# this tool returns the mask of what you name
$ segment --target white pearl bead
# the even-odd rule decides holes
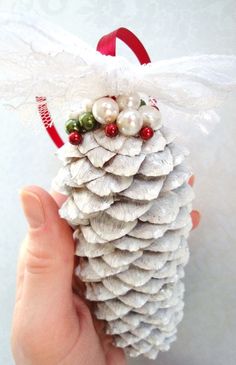
[[[90,99],[82,99],[79,104],[74,106],[71,111],[69,115],[69,119],[79,120],[80,115],[81,115],[86,112],[91,112],[92,110],[93,101]]]
[[[84,110],[84,112],[90,112],[92,111],[93,101],[93,100],[86,98],[87,99],[83,99],[81,102],[81,105]]]
[[[78,111],[78,108],[77,110],[73,110],[69,113],[68,118],[68,119],[79,120],[79,118],[82,113],[81,111]]]
[[[116,99],[120,109],[121,110],[128,108],[138,109],[140,105],[141,100],[139,95],[136,93],[132,93],[134,94],[126,95],[121,95],[116,98],[118,99]]]
[[[137,110],[129,108],[122,111],[119,115],[117,119],[117,124],[119,131],[123,134],[127,136],[133,136],[137,134],[140,130],[142,127],[143,123],[142,118],[140,114]]]
[[[92,112],[95,118],[98,122],[102,124],[106,124],[111,123],[115,121],[119,113],[119,108],[117,102],[112,99],[108,97],[104,97],[95,101],[92,108]]]
[[[144,105],[139,108],[139,111],[142,116],[143,120],[143,124],[144,126],[148,126],[155,130],[159,129],[161,126],[161,115],[159,110],[154,107],[146,105]]]

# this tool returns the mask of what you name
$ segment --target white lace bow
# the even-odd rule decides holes
[[[1,103],[7,105],[20,112],[25,121],[35,121],[37,114],[35,96],[46,96],[49,104],[49,108],[55,121],[61,120],[64,112],[69,110],[82,98],[86,97],[94,99],[106,95],[128,94],[136,91],[156,97],[162,112],[169,123],[181,129],[192,121],[206,131],[218,118],[215,108],[220,105],[229,92],[236,89],[236,57],[224,55],[203,55],[158,61],[145,65],[132,64],[126,59],[120,56],[114,57],[102,55],[75,36],[37,17],[32,17],[16,14],[0,14],[0,95]]]

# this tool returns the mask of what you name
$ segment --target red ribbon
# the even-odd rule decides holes
[[[134,53],[138,59],[141,65],[142,64],[146,64],[151,62],[150,58],[146,50],[140,40],[129,30],[125,28],[122,27],[102,37],[99,41],[97,45],[97,51],[98,51],[104,55],[116,56],[116,40],[117,38],[123,41]]]
[[[53,122],[49,111],[47,106],[46,97],[36,97],[36,100],[38,104],[38,109],[40,116],[45,128],[49,135],[52,140],[58,148],[62,147],[64,144],[64,143],[56,129],[56,128]]]
[[[150,58],[146,50],[140,40],[129,30],[125,28],[118,28],[118,29],[102,37],[99,41],[97,45],[97,51],[104,55],[116,56],[116,40],[117,38],[123,41],[134,53],[138,59],[141,64],[146,64],[151,62]],[[47,106],[46,97],[35,97],[38,104],[38,110],[42,121],[50,137],[55,144],[58,148],[62,147],[64,143],[59,134],[54,124]]]

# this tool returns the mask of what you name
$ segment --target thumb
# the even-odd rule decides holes
[[[44,300],[46,305],[62,302],[66,304],[66,301],[71,301],[72,297],[72,289],[71,287],[74,263],[74,242],[72,236],[72,231],[65,221],[59,217],[57,204],[49,194],[41,188],[35,186],[31,186],[24,189],[21,193],[21,198],[23,209],[29,225],[24,261],[25,263],[22,287],[22,300],[32,304],[37,303],[42,305]]]

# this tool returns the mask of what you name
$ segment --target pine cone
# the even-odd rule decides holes
[[[156,131],[151,139],[144,142],[139,138],[120,135],[114,138],[107,137],[101,128],[85,134],[83,143],[77,147],[67,143],[60,149],[58,154],[64,165],[53,182],[54,189],[69,196],[60,210],[61,217],[65,218],[74,229],[74,237],[77,243],[75,254],[81,257],[81,261],[76,270],[77,274],[86,285],[86,299],[96,302],[96,318],[107,321],[106,332],[113,335],[116,345],[125,349],[129,355],[135,357],[141,354],[151,359],[155,359],[159,351],[167,351],[176,337],[176,326],[182,320],[184,287],[182,280],[184,273],[183,268],[188,261],[189,253],[186,239],[192,226],[190,215],[193,192],[187,182],[192,173],[185,163],[186,150],[174,142],[174,133],[163,127]]]

